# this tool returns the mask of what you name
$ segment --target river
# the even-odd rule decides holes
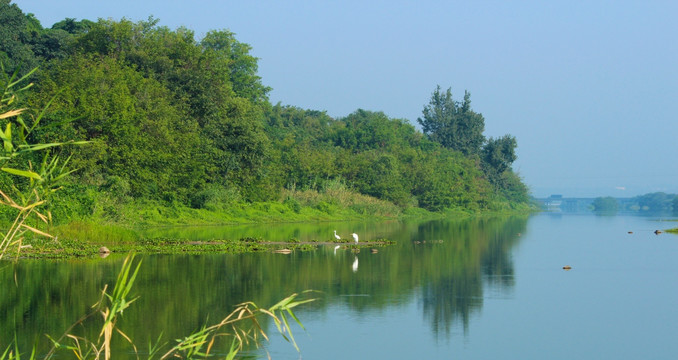
[[[316,302],[299,307],[296,312],[306,329],[293,326],[300,353],[278,335],[272,323],[263,324],[272,339],[260,349],[246,352],[253,357],[280,359],[477,359],[506,358],[533,359],[641,359],[678,359],[678,309],[678,236],[653,231],[677,226],[666,217],[606,216],[543,213],[528,217],[486,218],[414,222],[289,224],[280,225],[161,229],[149,230],[149,236],[176,236],[201,240],[220,238],[259,237],[273,241],[295,238],[301,241],[332,239],[334,230],[347,239],[353,231],[363,240],[384,238],[396,241],[396,245],[356,253],[323,245],[314,251],[287,254],[259,253],[239,255],[145,255],[132,293],[138,297],[117,324],[137,345],[142,355],[161,333],[163,341],[172,342],[208,323],[217,322],[242,301],[251,300],[266,307],[293,293],[313,289]],[[112,287],[123,257],[114,255],[104,259],[80,259],[65,261],[24,261],[0,264],[0,345],[3,350],[16,334],[22,348],[29,348],[37,341],[42,352],[47,345],[46,333],[57,338],[98,300],[105,283]],[[119,358],[129,353],[128,345],[119,339],[115,346]],[[96,335],[93,329],[77,330]]]

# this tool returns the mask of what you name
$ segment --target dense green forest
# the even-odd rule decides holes
[[[332,118],[325,112],[269,102],[270,89],[257,74],[257,59],[251,55],[252,46],[238,41],[232,32],[215,29],[199,39],[187,28],[169,29],[151,17],[147,21],[65,19],[45,29],[35,17],[6,0],[0,0],[0,58],[5,83],[17,68],[20,76],[38,67],[29,79],[35,86],[19,95],[13,106],[31,109],[34,118],[46,107],[40,126],[30,134],[32,143],[52,143],[86,139],[87,145],[58,147],[47,151],[71,158],[68,166],[77,169],[54,194],[49,206],[57,222],[92,219],[120,222],[132,221],[127,213],[151,207],[169,209],[201,209],[215,213],[253,204],[273,204],[265,208],[299,214],[309,207],[317,213],[333,213],[344,207],[356,214],[394,216],[417,208],[433,212],[452,210],[471,212],[527,209],[529,191],[511,167],[516,158],[517,143],[515,137],[485,138],[483,116],[472,108],[468,91],[460,102],[452,98],[451,91],[435,87],[418,120],[422,132],[404,119],[394,119],[381,112],[359,109],[342,118]],[[20,180],[7,172],[0,174],[0,189],[18,189]],[[15,159],[27,168],[41,161],[39,153]]]

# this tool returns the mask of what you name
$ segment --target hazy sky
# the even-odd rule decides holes
[[[578,1],[574,0],[540,1],[368,1],[303,1],[299,0],[271,1],[238,0],[234,1],[119,0],[115,1],[70,0],[14,0],[25,13],[34,13],[45,28],[66,17],[95,20],[99,18],[146,20],[150,14],[172,29],[185,25],[200,37],[211,29],[227,29],[235,33],[238,40],[252,45],[254,55],[260,58],[259,71],[265,85],[272,86],[271,102],[324,111],[335,117],[345,116],[359,108],[383,112],[393,118],[404,118],[415,124],[436,85],[451,89],[455,98],[461,101],[465,89],[471,92],[472,107],[486,118],[486,135],[495,137],[510,133],[518,138],[518,159],[513,165],[537,197],[556,193],[570,196],[632,196],[655,191],[678,193],[678,25],[678,1]]]

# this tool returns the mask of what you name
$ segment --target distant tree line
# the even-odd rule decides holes
[[[669,212],[678,213],[678,195],[661,192],[653,192],[627,199],[619,199],[612,197],[597,197],[592,204],[595,211],[630,211],[642,213],[667,213]]]
[[[7,75],[19,67],[23,73],[39,66],[33,78],[34,88],[22,101],[30,108],[40,109],[50,103],[41,129],[33,134],[41,143],[78,139],[91,141],[72,155],[71,164],[79,170],[60,195],[71,200],[70,214],[85,214],[104,203],[144,199],[201,208],[207,204],[280,200],[282,189],[321,189],[328,183],[338,181],[357,192],[393,202],[402,207],[420,207],[433,211],[455,208],[476,210],[509,208],[528,202],[528,190],[511,166],[516,159],[516,138],[509,135],[498,138],[484,138],[484,117],[472,109],[468,91],[462,101],[454,101],[450,90],[435,89],[419,120],[423,133],[404,120],[391,118],[384,113],[359,109],[343,118],[332,118],[322,111],[302,109],[289,105],[271,104],[268,97],[270,90],[258,75],[257,59],[250,54],[251,46],[238,41],[232,31],[212,30],[199,40],[190,29],[159,26],[157,19],[135,22],[127,20],[77,20],[68,18],[44,29],[31,13],[27,15],[7,0],[0,0],[0,60]],[[12,187],[9,177],[0,175],[0,187]]]

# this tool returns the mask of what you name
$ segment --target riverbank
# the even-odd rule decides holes
[[[213,210],[189,208],[180,204],[165,204],[161,202],[131,202],[114,208],[109,214],[100,209],[89,218],[72,220],[44,228],[53,238],[41,237],[32,233],[23,243],[24,247],[20,251],[20,257],[47,258],[95,257],[109,253],[100,253],[100,247],[106,247],[111,253],[126,253],[130,251],[141,253],[162,253],[166,254],[181,253],[239,253],[283,250],[300,251],[314,250],[321,243],[334,239],[330,228],[326,231],[311,238],[299,239],[297,234],[305,231],[278,231],[269,238],[260,238],[261,235],[212,233],[198,240],[189,237],[195,232],[210,228],[243,226],[243,224],[301,224],[312,224],[325,223],[329,224],[354,223],[370,223],[384,221],[430,220],[445,218],[459,219],[474,216],[494,216],[530,212],[529,208],[521,207],[500,212],[496,211],[476,212],[452,209],[441,212],[432,212],[419,208],[401,209],[392,204],[376,199],[365,197],[356,202],[332,203],[321,200],[313,202],[313,206],[302,205],[300,201],[265,202],[246,204],[238,204],[225,208]],[[361,241],[358,248],[389,245],[388,240]],[[16,256],[16,253],[9,252],[8,257]],[[342,233],[351,234],[346,228]],[[343,238],[339,243],[349,241]],[[169,229],[180,231],[165,231]]]

